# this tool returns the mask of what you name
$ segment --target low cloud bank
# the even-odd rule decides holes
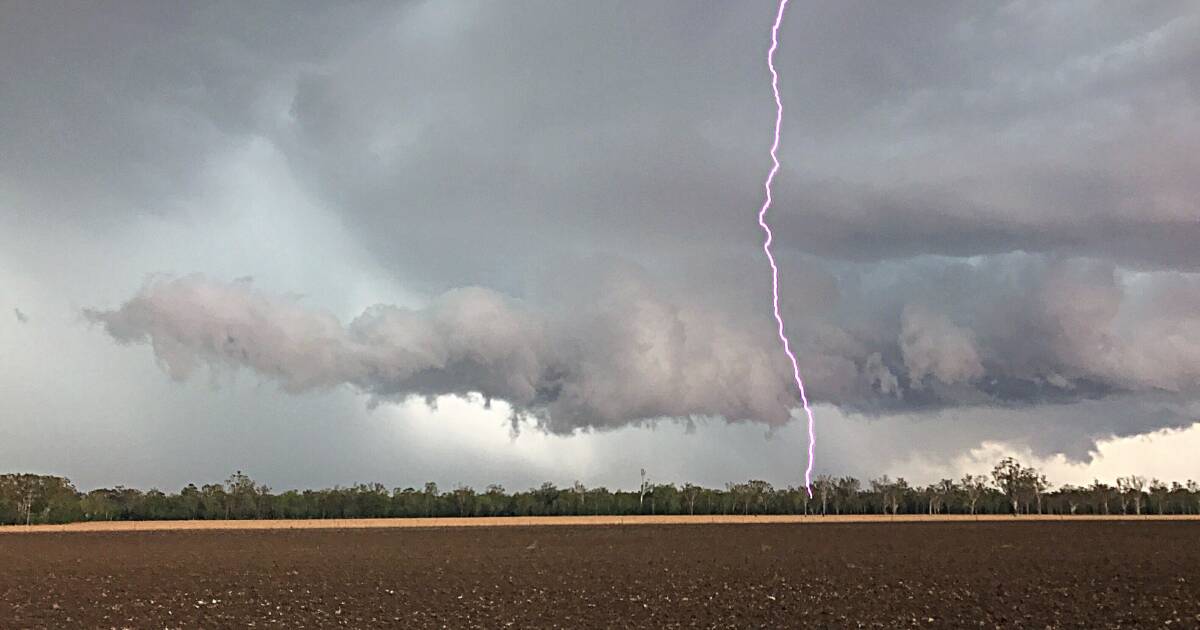
[[[182,380],[202,366],[250,368],[292,392],[347,384],[379,401],[476,393],[509,402],[518,414],[552,432],[611,427],[661,418],[717,417],[782,425],[798,403],[783,358],[767,322],[753,316],[737,318],[714,301],[659,286],[638,273],[611,271],[584,278],[574,288],[523,301],[480,286],[449,290],[418,309],[376,304],[348,323],[294,299],[265,293],[246,281],[220,282],[201,276],[155,278],[120,308],[84,312],[120,343],[148,343],[171,376]],[[1109,396],[1170,395],[1192,400],[1200,390],[1200,316],[1191,306],[1200,300],[1200,285],[1185,275],[1160,274],[1124,280],[1114,267],[1092,261],[1013,256],[976,264],[958,263],[887,278],[839,278],[835,308],[798,314],[788,324],[815,400],[866,413],[973,406],[1003,406],[1069,402]]]
[[[638,281],[605,282],[592,303],[552,314],[485,288],[461,288],[444,293],[419,310],[376,304],[345,326],[330,314],[309,308],[295,300],[269,295],[244,282],[224,283],[194,276],[154,279],[118,310],[85,312],[120,343],[149,343],[171,376],[183,380],[203,365],[245,367],[278,381],[288,392],[348,384],[378,399],[477,394],[506,401],[550,431],[565,433],[580,427],[605,427],[662,417],[717,416],[782,424],[795,402],[785,370],[766,348],[709,314],[663,302]]]

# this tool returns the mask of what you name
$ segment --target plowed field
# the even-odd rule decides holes
[[[539,628],[626,627],[968,627],[1013,628],[1200,627],[1200,522],[1028,521],[1024,522],[964,522],[577,526],[43,532],[0,536],[0,628],[429,627]]]

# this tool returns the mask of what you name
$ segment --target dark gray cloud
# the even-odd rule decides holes
[[[178,213],[182,200],[200,193],[198,178],[212,155],[235,145],[239,136],[256,133],[276,115],[270,103],[279,83],[333,50],[354,29],[363,27],[365,6],[330,12],[318,7],[264,3],[253,8],[217,3],[202,7],[158,7],[145,3],[108,3],[50,2],[7,8],[1,25],[0,92],[4,94],[5,112],[0,118],[0,135],[7,149],[0,154],[0,182],[25,202],[12,209],[20,215],[37,210],[37,219],[60,218],[106,228],[134,216]]]
[[[520,8],[413,6],[394,29],[374,31],[324,68],[299,80],[288,123],[278,129],[280,144],[372,248],[406,274],[454,240],[471,253],[440,270],[447,287],[476,280],[518,282],[547,252],[587,250],[614,252],[650,264],[694,249],[741,251],[758,236],[742,212],[761,177],[770,103],[763,90],[761,37],[759,14],[739,8],[697,13],[690,8],[617,4],[586,7],[530,4]],[[1181,3],[1132,16],[1051,15],[1012,7],[969,14],[929,7],[884,8],[853,4],[837,9],[798,6],[790,15],[780,60],[787,111],[779,209],[780,243],[829,258],[872,260],[928,254],[972,256],[1020,250],[1112,259],[1136,267],[1197,269],[1196,154],[1200,137],[1194,80],[1182,69],[1200,63],[1195,8]],[[383,58],[394,71],[381,75],[371,68]],[[452,35],[434,35],[429,23],[443,25]],[[504,258],[504,273],[489,263]]]
[[[259,268],[152,266],[133,272],[175,271],[135,293],[108,291],[102,303],[70,301],[122,342],[149,342],[167,371],[180,378],[205,365],[249,368],[292,391],[349,385],[379,401],[475,392],[506,400],[557,433],[672,416],[720,416],[782,424],[794,399],[771,329],[768,283],[756,223],[772,108],[764,63],[771,2],[698,7],[685,3],[410,3],[395,5],[206,4],[183,8],[37,3],[8,9],[0,25],[0,209],[0,230],[41,236],[66,276],[77,262],[50,242],[61,225],[136,246],[147,216],[168,225],[201,226],[214,192],[236,200],[241,192],[215,169],[248,144],[264,148],[369,262],[418,298],[396,307],[392,296],[343,300],[380,304],[341,319],[283,293],[316,291],[300,272],[269,289],[223,279],[262,274]],[[983,419],[986,410],[1088,409],[1088,413],[1046,412],[1045,444],[1076,449],[1110,430],[1175,426],[1184,411],[1118,419],[1167,397],[1183,408],[1200,393],[1200,177],[1200,8],[1188,1],[960,4],[792,3],[778,57],[785,106],[783,160],[774,210],[788,324],[815,399],[865,416],[928,414],[950,423],[958,410]],[[965,443],[986,433],[980,420],[956,428]]]
[[[759,182],[769,100],[763,98],[761,16],[769,6],[708,8],[630,3],[496,5],[415,3],[396,8],[252,10],[217,4],[178,10],[31,4],[6,19],[4,73],[12,97],[0,131],[10,149],[3,171],[11,187],[47,197],[74,219],[111,220],[113,212],[170,212],[190,191],[206,157],[246,136],[268,136],[375,253],[409,281],[440,290],[469,283],[519,284],[544,255],[589,249],[653,263],[697,246],[738,251],[758,236],[740,213]],[[1200,129],[1195,113],[1200,84],[1188,69],[1200,63],[1200,11],[1183,1],[1051,10],[1014,3],[978,8],[795,5],[787,17],[780,60],[787,111],[778,221],[783,245],[834,259],[873,260],[928,254],[971,256],[1020,250],[1107,258],[1138,268],[1197,268],[1196,153]]]

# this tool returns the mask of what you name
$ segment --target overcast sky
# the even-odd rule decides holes
[[[21,2],[0,6],[0,470],[64,473],[84,488],[116,484],[173,488],[243,470],[277,488],[359,482],[534,485],[544,480],[633,487],[643,466],[654,480],[714,483],[754,477],[789,486],[803,481],[805,438],[788,363],[775,338],[757,214],[774,112],[765,60],[774,3],[613,2],[215,3],[193,4]],[[918,482],[984,469],[1005,452],[1020,455],[1065,483],[1134,472],[1178,480],[1199,477],[1200,385],[1200,6],[1193,2],[794,3],[783,20],[777,61],[785,110],[774,222],[784,313],[817,414],[817,473],[906,476]]]

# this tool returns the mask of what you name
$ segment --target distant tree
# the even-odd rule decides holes
[[[965,474],[960,481],[960,485],[966,497],[970,515],[975,515],[978,502],[987,490],[987,477],[980,475]]]
[[[495,516],[507,514],[509,508],[508,504],[509,502],[507,494],[503,486],[499,484],[491,484],[486,488],[485,497],[487,508],[487,514]]]
[[[1169,493],[1169,501],[1173,501],[1178,507],[1176,511],[1170,509],[1170,503],[1168,503],[1168,512],[1171,513],[1185,514],[1189,513],[1190,507],[1190,498],[1188,490],[1184,485],[1177,481],[1172,481]]]
[[[1025,479],[1027,488],[1034,494],[1036,501],[1037,514],[1042,514],[1042,496],[1052,487],[1045,475],[1040,473],[1033,469],[1028,469]]]
[[[938,482],[931,485],[929,489],[930,499],[930,514],[936,514],[940,513],[957,489],[953,480],[949,479],[943,479]]]
[[[834,490],[833,495],[836,513],[841,514],[843,510],[850,513],[856,506],[861,484],[859,480],[850,476],[838,478],[834,483]]]
[[[393,489],[389,504],[389,512],[392,516],[403,517],[412,517],[424,515],[427,511],[424,492],[410,486],[403,488],[397,487]]]
[[[894,515],[901,505],[905,505],[912,490],[908,482],[902,477],[898,477],[894,483],[893,504],[893,513]]]
[[[1084,489],[1076,487],[1067,483],[1059,489],[1058,494],[1067,507],[1067,513],[1074,515],[1078,512],[1078,508],[1083,504],[1086,493]]]
[[[710,514],[714,513],[719,502],[716,497],[720,494],[720,490],[711,489],[700,486],[697,486],[694,502],[689,503],[691,513]]]
[[[537,495],[539,506],[539,514],[546,515],[554,514],[554,507],[559,497],[559,491],[556,485],[548,481],[543,483],[537,491]]]
[[[607,514],[614,513],[617,509],[617,503],[615,495],[605,487],[595,487],[589,490],[589,502],[591,506],[591,513],[596,514]]]
[[[1027,471],[1013,457],[1005,457],[993,468],[992,475],[993,482],[1003,495],[1007,497],[1011,504],[1014,516],[1019,513],[1019,503],[1024,485],[1028,477]]]
[[[1160,515],[1164,514],[1165,507],[1170,493],[1170,487],[1156,478],[1151,480],[1149,487],[1151,497],[1157,508],[1157,513]]]
[[[728,481],[725,485],[726,492],[724,493],[731,504],[731,511],[735,514],[738,510],[738,506],[743,500],[743,496],[747,494],[744,484],[735,484]],[[748,503],[745,511],[748,512]]]
[[[1118,490],[1122,499],[1122,513],[1126,511],[1127,499],[1132,501],[1135,507],[1135,515],[1141,515],[1142,497],[1146,482],[1145,478],[1140,476],[1131,475],[1131,476],[1116,479]]]
[[[577,514],[583,514],[586,510],[587,488],[577,479],[572,486],[572,492],[575,496],[577,502],[575,512]]]
[[[784,489],[777,491],[777,500],[779,503],[779,510],[784,513],[793,514],[807,514],[809,498],[807,493],[807,489],[803,486],[789,486]]]
[[[894,499],[895,485],[886,474],[870,481],[871,490],[879,497],[881,512],[885,515],[889,513],[890,508],[895,515],[895,506]]]
[[[265,496],[270,491],[264,486],[260,488],[250,477],[238,470],[225,481],[226,507],[227,517],[243,519],[248,518],[255,518],[260,516],[259,496]]]
[[[88,520],[94,520],[105,521],[110,520],[115,516],[116,506],[109,495],[110,491],[106,489],[96,489],[86,494],[80,502],[80,506],[83,512],[83,517]]]
[[[673,484],[669,483],[667,484],[656,484],[652,490],[651,501],[651,510],[652,514],[678,514],[682,512],[683,496],[679,489]]]
[[[425,509],[425,515],[429,517],[434,516],[434,511],[439,494],[439,490],[438,485],[434,482],[430,481],[425,483],[423,493]]]
[[[33,524],[35,514],[40,512],[45,502],[44,497],[44,490],[45,482],[40,475],[26,474],[5,474],[0,477],[0,493],[15,510],[15,521],[27,525]]]
[[[641,480],[639,490],[639,513],[644,513],[644,503],[645,497],[651,488],[646,471],[643,467],[640,471],[640,476]]]
[[[1097,513],[1101,513],[1106,515],[1110,513],[1109,506],[1114,490],[1111,486],[1100,482],[1099,480],[1094,480],[1093,484],[1089,486],[1088,491],[1095,505],[1095,509]]]
[[[632,490],[587,489],[579,480],[561,490],[551,482],[512,494],[497,484],[478,494],[469,486],[457,484],[452,491],[440,493],[436,483],[388,491],[381,483],[362,483],[347,487],[287,491],[276,495],[238,470],[221,484],[187,485],[176,494],[122,487],[94,489],[82,495],[66,478],[42,475],[0,474],[0,524],[30,524],[93,520],[264,518],[316,518],[519,515],[604,514],[768,514],[809,513],[814,498],[805,487],[776,488],[762,479],[726,484],[723,491],[692,484],[653,484],[642,468],[639,487]],[[832,508],[836,513],[959,513],[1000,512],[1054,514],[1112,514],[1111,500],[1119,499],[1121,514],[1143,514],[1143,503],[1160,514],[1200,513],[1200,484],[1151,480],[1134,475],[1118,478],[1115,488],[1096,480],[1086,488],[1065,485],[1055,490],[1045,475],[1008,457],[997,463],[990,477],[967,474],[958,483],[947,478],[915,490],[902,478],[878,477],[865,490],[855,477],[818,476],[812,487],[824,515]]]
[[[695,515],[695,505],[703,490],[701,487],[690,483],[686,483],[683,488],[683,495],[688,507],[688,511],[689,515]]]
[[[372,518],[387,516],[391,511],[392,498],[385,486],[379,483],[362,483],[347,489],[346,509],[355,517]],[[348,512],[346,516],[352,516]]]
[[[834,480],[832,476],[828,475],[820,475],[815,479],[816,492],[820,499],[821,505],[821,513],[823,516],[827,514],[827,506],[834,489]]]
[[[472,505],[475,494],[474,489],[466,485],[460,484],[455,487],[453,493],[459,516],[462,517],[467,516]]]
[[[182,519],[195,519],[200,516],[201,510],[202,497],[199,489],[193,484],[189,484],[180,490],[178,503]]]
[[[747,494],[746,502],[749,510],[751,504],[757,512],[762,512],[767,501],[775,491],[771,484],[762,480],[750,480],[745,485],[745,490]]]

